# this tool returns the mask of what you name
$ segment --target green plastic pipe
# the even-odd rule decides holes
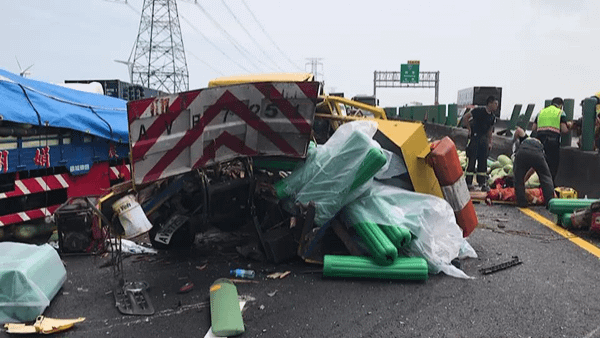
[[[554,198],[549,201],[548,206],[548,210],[552,213],[558,215],[562,215],[567,213],[571,213],[575,210],[584,208],[588,208],[594,202],[599,201],[596,199],[564,199]]]
[[[398,249],[402,249],[410,243],[411,239],[411,234],[408,228],[402,225],[397,226],[395,225],[379,225],[379,227],[394,245]]]
[[[361,222],[352,225],[363,241],[369,252],[372,256],[375,263],[379,265],[391,265],[398,256],[398,250],[378,225],[378,224],[370,222]]]
[[[566,213],[561,216],[560,215],[561,226],[565,228],[571,228],[572,226],[572,221],[571,219],[572,213]]]
[[[419,257],[399,257],[390,266],[380,266],[371,259],[366,257],[328,255],[324,255],[323,277],[347,277],[370,278],[384,279],[407,280],[426,280],[428,277],[428,269],[426,260]]]

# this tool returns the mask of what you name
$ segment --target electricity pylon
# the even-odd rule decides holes
[[[183,92],[189,90],[189,76],[177,8],[176,0],[144,0],[140,22],[139,30],[135,46],[131,70],[131,78],[134,83],[149,88],[171,93]]]

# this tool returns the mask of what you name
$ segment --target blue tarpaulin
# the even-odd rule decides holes
[[[93,93],[84,92],[49,83],[29,79],[0,69],[0,114],[3,120],[29,124],[37,126],[46,126],[72,129],[118,142],[128,143],[128,126],[126,102],[125,100]]]

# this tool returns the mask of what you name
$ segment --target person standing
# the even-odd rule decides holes
[[[569,128],[566,119],[566,113],[562,110],[564,102],[561,97],[556,97],[551,100],[551,105],[541,110],[538,114],[532,127],[532,134],[543,143],[547,163],[550,170],[553,182],[555,181],[559,163],[560,155],[561,133],[569,133]]]
[[[473,190],[473,176],[477,175],[477,181],[480,187],[484,191],[488,191],[487,180],[487,159],[492,146],[492,139],[493,127],[496,121],[494,113],[498,108],[498,100],[493,96],[489,96],[486,101],[486,106],[475,108],[465,114],[462,121],[469,131],[469,133],[466,150],[468,161],[466,172],[466,182],[469,190]]]
[[[518,207],[528,207],[528,202],[526,196],[525,183],[534,172],[537,172],[542,190],[546,207],[549,201],[554,197],[554,186],[550,170],[546,161],[543,144],[538,139],[528,136],[523,129],[518,126],[514,136],[515,138],[514,169],[514,181],[515,193],[517,200]]]

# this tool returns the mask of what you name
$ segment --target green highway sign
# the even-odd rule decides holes
[[[403,83],[418,83],[419,81],[419,63],[414,61],[409,61],[409,63],[407,64],[401,64],[401,69],[400,82]]]

